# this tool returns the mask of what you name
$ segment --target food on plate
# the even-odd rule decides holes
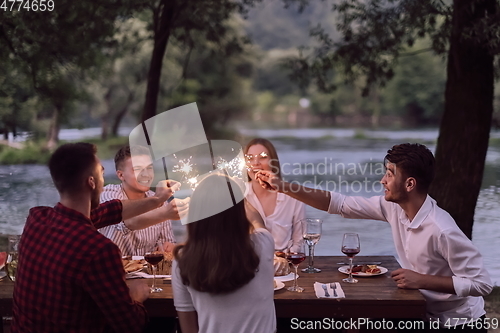
[[[377,274],[381,273],[381,269],[376,266],[378,265],[367,265],[368,267],[365,272],[365,273],[372,274]]]
[[[276,289],[277,288],[277,284],[276,280],[273,280],[273,288]]]
[[[173,253],[171,252],[164,252],[164,259],[159,262],[157,266],[157,269],[156,274],[161,275],[171,275],[171,271],[173,259]],[[151,274],[153,274],[152,266],[147,264],[146,269],[146,273]]]
[[[281,257],[275,256],[274,259],[274,266],[275,276],[284,276],[289,274],[290,272],[290,265],[287,259]]]
[[[353,273],[357,272],[361,272],[363,267],[362,265],[355,265],[352,267],[352,271]]]
[[[129,273],[132,272],[137,271],[143,268],[145,263],[145,261],[143,260],[133,260],[126,258],[122,258],[122,263],[124,267],[125,272]]]
[[[286,260],[286,253],[282,251],[276,251],[275,254],[276,258],[277,257],[285,258]]]
[[[352,268],[352,272],[355,273],[360,273],[373,274],[377,274],[381,273],[380,267],[379,269],[377,266],[378,265],[354,265]],[[350,269],[346,270],[349,271],[349,270]]]

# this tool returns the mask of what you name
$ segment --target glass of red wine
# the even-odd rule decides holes
[[[157,287],[156,286],[156,276],[157,266],[164,258],[164,253],[162,244],[159,241],[157,250],[150,253],[146,253],[144,257],[145,260],[152,266],[153,276],[153,282],[151,288],[151,293],[155,293],[160,292],[164,289]]]
[[[288,288],[287,290],[295,292],[300,292],[304,291],[304,288],[298,286],[297,281],[298,272],[297,272],[299,264],[304,261],[306,257],[304,249],[304,244],[302,243],[299,247],[297,251],[298,252],[288,252],[286,257],[289,262],[293,265],[295,270],[294,281],[293,286]]]
[[[341,250],[344,254],[348,256],[349,260],[349,274],[348,278],[343,279],[344,282],[351,283],[357,283],[359,280],[352,278],[353,257],[360,252],[360,244],[359,237],[357,233],[345,233],[343,237],[342,245]]]

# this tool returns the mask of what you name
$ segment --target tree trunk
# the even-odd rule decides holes
[[[108,137],[109,129],[109,119],[112,112],[111,99],[114,90],[114,86],[112,85],[108,90],[104,96],[104,101],[106,106],[106,110],[105,114],[101,117],[101,139],[105,141]]]
[[[58,134],[59,136],[60,124],[60,115],[62,110],[62,106],[55,105],[54,108],[48,133],[47,138],[47,149],[52,150],[56,148],[57,144],[59,141]]]
[[[455,0],[452,21],[452,28],[447,68],[447,79],[445,95],[445,108],[441,123],[436,153],[436,177],[429,192],[437,201],[439,206],[449,212],[464,233],[471,239],[474,219],[474,212],[482,181],[486,155],[487,151],[493,110],[494,82],[493,58],[485,47],[462,37],[463,30],[475,20],[484,17],[487,10],[491,16],[495,8],[495,0],[485,0],[472,7],[470,0]]]
[[[123,118],[126,114],[128,110],[129,106],[129,104],[133,101],[134,97],[134,93],[133,91],[129,91],[129,92],[126,104],[123,107],[117,114],[114,118],[112,126],[111,134],[114,138],[118,136],[118,132],[119,126]]]
[[[101,117],[101,140],[105,141],[108,137],[108,135],[109,129],[108,131],[109,125],[109,120],[108,122],[109,114],[107,113]]]
[[[171,32],[175,9],[175,1],[161,0],[159,8],[159,15],[154,18],[155,22],[154,41],[154,46],[148,74],[147,88],[144,108],[142,114],[141,121],[144,121],[156,115],[157,101],[159,91],[162,66],[163,59],[170,35]]]

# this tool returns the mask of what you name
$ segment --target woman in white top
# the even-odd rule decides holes
[[[246,197],[249,202],[260,214],[265,223],[265,227],[271,232],[275,243],[275,250],[297,252],[302,241],[302,234],[298,222],[305,217],[305,211],[304,204],[282,193],[265,189],[254,180],[256,171],[265,170],[270,171],[281,179],[280,162],[275,148],[269,140],[261,138],[255,138],[246,145],[244,152],[248,170],[249,180],[246,192]]]
[[[183,333],[191,333],[195,332],[212,333],[228,332],[235,333],[273,333],[276,329],[273,282],[274,273],[273,262],[274,242],[269,232],[263,228],[254,228],[246,214],[242,191],[235,182],[228,177],[214,174],[207,177],[198,185],[191,198],[187,229],[188,237],[185,244],[177,246],[174,250],[174,260],[172,270],[172,286],[175,306]],[[231,204],[224,203],[224,198],[232,200]]]

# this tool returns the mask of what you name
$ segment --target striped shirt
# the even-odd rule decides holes
[[[173,235],[170,219],[165,221],[143,229],[137,230],[130,230],[123,221],[117,224],[104,227],[98,230],[102,234],[113,241],[117,245],[121,251],[123,256],[141,256],[154,250],[158,241],[175,243],[174,233]],[[110,184],[105,186],[100,198],[101,203],[114,199],[127,200],[128,198],[121,184]],[[145,196],[150,197],[156,194],[152,191],[147,191]]]

